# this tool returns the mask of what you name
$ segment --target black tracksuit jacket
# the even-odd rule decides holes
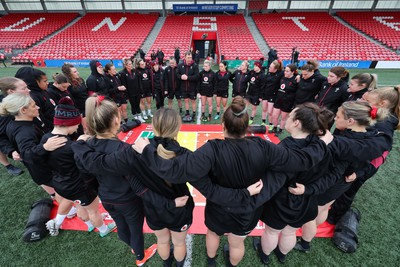
[[[343,102],[347,101],[349,97],[349,93],[347,91],[348,87],[346,83],[341,80],[337,83],[332,85],[327,82],[328,81],[324,82],[316,100],[316,103],[321,107],[325,107],[331,111],[335,114]]]
[[[78,83],[78,81],[74,82],[72,80],[71,85],[72,86],[69,86],[68,90],[72,97],[74,101],[75,106],[79,109],[80,113],[85,114],[85,102],[88,97],[88,90],[85,82],[81,77]]]
[[[314,73],[310,78],[306,79],[301,78],[299,82],[298,89],[296,92],[295,103],[295,105],[302,104],[308,102],[315,102],[315,98],[318,93],[321,89],[322,88],[322,84],[326,81],[326,77],[325,77],[319,73]]]
[[[192,92],[196,93],[197,84],[199,77],[199,69],[197,64],[193,61],[189,64],[188,65],[184,59],[184,62],[178,64],[177,70],[177,74],[178,78],[180,81],[180,91],[183,92]],[[184,74],[188,76],[188,80],[182,80],[181,77]]]
[[[124,69],[120,71],[120,73],[121,83],[126,87],[128,96],[137,96],[142,94],[139,83],[139,79],[140,79],[137,73],[133,69],[130,73],[125,69]]]
[[[248,77],[250,73],[250,71],[244,73],[240,70],[236,70],[230,77],[230,80],[233,84],[233,88],[232,95],[233,97],[239,95],[245,96],[247,92],[248,84]]]
[[[170,66],[169,66],[164,70],[164,74],[165,86],[166,90],[170,92],[175,92],[180,91],[180,81],[178,78],[176,71],[177,71],[177,67],[173,68]]]

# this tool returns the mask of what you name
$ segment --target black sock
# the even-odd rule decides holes
[[[286,258],[286,254],[284,254],[280,251],[279,247],[275,247],[277,248],[274,250],[275,255],[279,258],[277,259],[282,263],[284,262]]]
[[[54,198],[55,197],[55,193],[50,194],[51,197]]]
[[[127,117],[125,120],[124,118],[125,123],[129,122],[128,121]]]
[[[259,256],[261,260],[264,264],[268,264],[269,262],[269,255],[265,254],[262,249],[261,242],[257,247],[257,251]]]
[[[272,125],[274,124],[270,122],[269,125],[273,126]]]
[[[250,117],[250,120],[253,120],[254,118],[255,117]]]
[[[203,118],[205,115],[205,113],[203,111],[202,114]]]
[[[207,265],[212,266],[216,266],[216,257],[218,256],[213,257],[215,258],[210,258],[207,254]]]
[[[194,112],[193,111],[192,116],[195,117],[196,113]]]
[[[136,260],[139,260],[140,261],[144,259],[144,254],[135,254],[136,258]]]
[[[182,112],[182,108],[179,108],[180,112],[181,114]]]
[[[184,265],[185,260],[186,256],[185,257],[182,261],[176,261],[176,267],[183,267]]]
[[[262,123],[266,123],[266,119],[262,119]]]
[[[302,238],[301,237],[300,244],[303,248],[308,249],[310,248],[310,242],[306,241]]]
[[[186,110],[186,115],[189,115],[189,110]]]
[[[220,115],[220,112],[217,112],[217,115]]]

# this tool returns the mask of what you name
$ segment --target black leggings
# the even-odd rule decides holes
[[[134,96],[129,96],[129,103],[130,101],[132,115],[140,114],[141,113],[140,106],[140,99],[141,99],[140,95],[136,95]]]
[[[342,216],[349,210],[354,200],[357,193],[363,184],[376,173],[378,169],[375,169],[373,173],[371,173],[364,177],[357,177],[357,179],[352,183],[351,187],[338,198],[333,204],[330,210],[329,211],[329,215],[331,219],[335,222],[339,221]]]
[[[117,232],[120,239],[131,247],[134,251],[136,256],[139,260],[143,259],[144,255],[144,241],[143,230],[144,216],[142,200],[138,199],[126,204],[112,204],[103,202],[103,206],[109,213],[114,220],[118,228]]]

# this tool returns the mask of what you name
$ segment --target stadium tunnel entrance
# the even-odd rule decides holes
[[[194,51],[199,50],[200,58],[201,59],[205,59],[210,56],[216,64],[219,60],[219,50],[218,43],[217,32],[212,32],[206,31],[208,32],[196,31],[198,32],[193,32],[192,36],[192,40],[191,47],[192,47]]]

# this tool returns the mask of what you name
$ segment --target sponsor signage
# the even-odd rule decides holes
[[[173,4],[173,11],[176,12],[236,12],[238,8],[238,4]]]

